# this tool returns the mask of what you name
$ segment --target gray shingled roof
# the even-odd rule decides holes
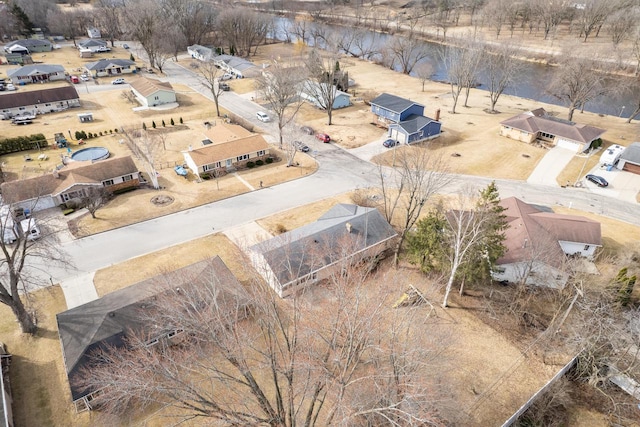
[[[77,43],[79,47],[84,47],[101,46],[105,47],[107,46],[107,42],[102,40],[94,39],[86,39]]]
[[[400,113],[411,107],[413,105],[419,105],[424,107],[422,104],[394,95],[386,93],[383,93],[369,103],[377,105],[393,112]]]
[[[98,70],[105,69],[111,65],[116,65],[122,67],[130,66],[134,66],[135,64],[134,62],[128,59],[104,59],[94,62],[87,63],[85,66],[86,69],[91,70]]]
[[[47,40],[31,39],[22,39],[14,41],[13,41],[9,43],[4,47],[7,48],[17,45],[22,46],[28,48],[35,46],[50,46],[51,44],[52,43]]]
[[[349,245],[349,255],[372,246],[396,235],[394,230],[377,209],[348,204],[337,204],[315,222],[282,234],[252,246],[249,250],[262,254],[282,286],[321,268],[334,263],[344,257],[345,245]],[[347,223],[351,224],[351,232],[347,228]]]
[[[622,153],[620,158],[631,163],[640,165],[640,142],[634,142],[627,147]]]
[[[47,103],[52,103],[71,100],[78,100],[79,96],[74,86],[63,86],[54,88],[29,91],[21,91],[13,93],[5,93],[0,96],[0,110]]]
[[[407,120],[403,121],[398,124],[406,133],[410,135],[416,133],[425,126],[434,121],[436,121],[432,119],[424,116],[416,115],[411,115]]]
[[[60,72],[64,73],[64,67],[60,65],[48,64],[34,64],[30,65],[26,65],[20,68],[7,70],[7,77],[21,76],[38,75],[56,73]]]
[[[600,137],[607,130],[588,125],[580,124],[550,116],[542,107],[510,118],[500,123],[503,126],[525,131],[532,134],[542,132],[585,144],[590,142]]]
[[[74,402],[92,391],[82,389],[75,385],[74,379],[85,365],[92,363],[91,354],[100,349],[105,349],[109,346],[120,348],[126,346],[126,335],[132,331],[145,332],[158,331],[146,324],[142,318],[153,306],[152,298],[162,294],[171,292],[175,289],[186,289],[191,286],[202,287],[211,285],[220,291],[217,297],[219,302],[228,296],[241,297],[245,295],[242,286],[220,258],[217,256],[135,284],[108,294],[101,298],[57,314],[58,329],[66,369]],[[160,325],[162,330],[150,339],[156,338],[167,332],[166,325]]]

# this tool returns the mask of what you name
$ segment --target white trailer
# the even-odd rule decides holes
[[[36,222],[35,218],[29,218],[21,221],[20,224],[21,230],[23,234],[27,240],[33,240],[37,239],[41,236],[41,232]]]

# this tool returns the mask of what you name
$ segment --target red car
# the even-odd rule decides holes
[[[314,136],[318,139],[325,143],[329,143],[331,140],[330,136],[328,134],[322,133],[318,133]]]

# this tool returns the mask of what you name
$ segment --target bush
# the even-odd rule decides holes
[[[162,122],[162,127],[166,127],[165,121],[163,119]]]
[[[179,119],[180,124],[183,124],[183,119],[181,116]]]
[[[76,209],[68,208],[67,208],[62,210],[63,215],[65,215],[65,216],[70,214],[76,211],[74,210]]]
[[[155,130],[157,126],[155,122],[155,121],[152,121],[152,126]]]
[[[94,134],[90,132],[88,133],[87,134],[87,138],[90,139],[94,137]]]
[[[76,131],[75,134],[75,138],[76,140],[83,139],[87,139],[87,133],[84,131]]]
[[[211,179],[211,175],[207,173],[200,173],[200,175],[199,175],[201,179],[206,180],[207,180]]]
[[[116,127],[114,130],[115,133],[118,133],[118,129]]]
[[[266,160],[266,164],[270,164],[273,163],[273,159],[272,157],[268,157]]]
[[[147,129],[146,125],[143,121],[142,129],[146,131]]]
[[[103,132],[101,130],[99,133],[99,136],[103,136]]]
[[[276,233],[281,234],[287,232],[287,228],[283,225],[281,224],[277,224],[276,227]]]
[[[113,134],[113,130],[110,129],[109,132],[111,134]]]
[[[173,119],[173,118],[170,119],[170,123],[173,127],[175,124],[175,123]]]
[[[251,169],[251,168],[255,167],[255,163],[252,161],[250,161],[246,163],[247,168]]]
[[[130,54],[130,60],[135,62],[135,58],[133,54]]]
[[[260,159],[255,162],[256,166],[260,166],[264,165],[264,161]]]

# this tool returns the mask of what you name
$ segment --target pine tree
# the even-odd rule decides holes
[[[429,212],[427,216],[416,223],[417,228],[415,232],[408,235],[407,242],[407,249],[410,262],[414,264],[419,264],[422,271],[426,273],[443,271],[446,260],[446,247],[442,244],[446,239],[445,235],[446,231],[446,220],[443,207],[440,205]]]
[[[28,37],[31,35],[32,29],[34,26],[27,15],[20,6],[14,3],[11,9],[11,14],[15,17],[18,22],[19,26],[19,31],[23,36]]]
[[[183,119],[181,116],[179,119],[180,124],[183,124]]]
[[[174,120],[172,119],[174,118],[171,118],[170,123],[173,127],[175,124]]]
[[[162,127],[166,127],[165,121],[163,119],[162,122]]]
[[[142,124],[143,130],[145,130],[146,132],[147,128],[146,125],[143,121],[143,126]]]
[[[155,121],[152,121],[152,125],[153,129],[157,129],[155,128],[157,127]]]

